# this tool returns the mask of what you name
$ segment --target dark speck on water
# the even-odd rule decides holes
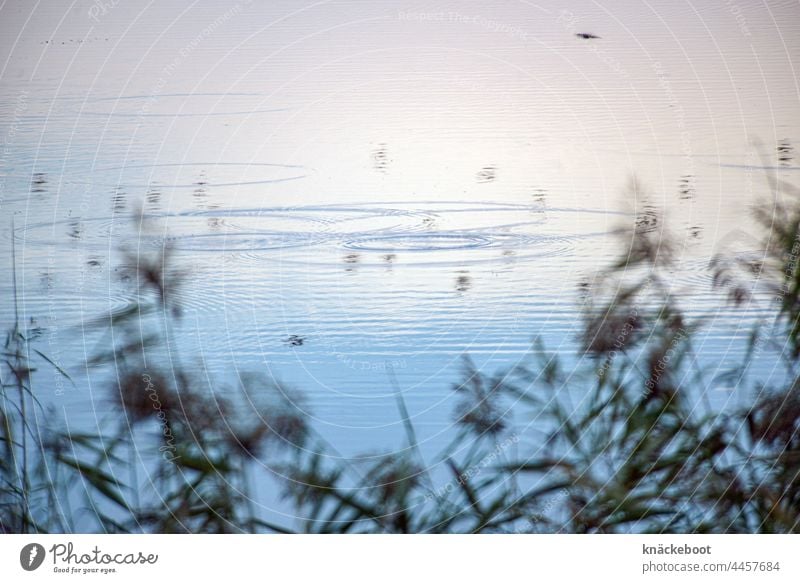
[[[291,346],[301,346],[304,344],[305,338],[301,336],[295,335],[291,335],[284,341]]]
[[[497,169],[493,166],[488,166],[483,168],[477,173],[476,177],[477,183],[486,183],[491,182],[495,180],[497,176]]]

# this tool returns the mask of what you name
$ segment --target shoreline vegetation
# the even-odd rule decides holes
[[[771,199],[755,212],[765,236],[760,254],[715,256],[709,266],[721,299],[741,308],[765,290],[774,298],[774,319],[753,326],[744,360],[714,380],[698,364],[697,341],[703,323],[689,319],[670,290],[669,273],[676,251],[658,214],[640,217],[622,234],[620,259],[578,290],[582,307],[577,366],[568,367],[536,340],[525,363],[488,375],[465,359],[462,378],[452,386],[460,399],[453,413],[454,437],[436,456],[425,459],[391,367],[387,367],[387,381],[394,389],[406,439],[395,451],[346,460],[315,431],[305,412],[302,392],[253,373],[228,380],[228,391],[212,391],[202,362],[187,359],[176,349],[182,313],[172,297],[188,274],[178,267],[169,246],[151,254],[123,252],[123,264],[139,301],[95,320],[93,329],[107,333],[105,345],[84,364],[102,373],[110,407],[96,434],[51,425],[56,417],[37,399],[35,378],[50,367],[66,384],[72,382],[64,368],[36,348],[36,338],[17,320],[3,344],[0,420],[0,533],[142,532],[487,533],[607,533],[622,532],[783,533],[800,531],[800,189],[767,173]],[[750,397],[746,409],[714,411],[705,396],[714,381]],[[785,383],[764,385],[749,372],[754,358],[769,350],[784,371]],[[279,492],[294,518],[281,525],[265,520],[258,497],[264,490]],[[523,445],[522,434],[531,430],[541,438],[536,446]]]

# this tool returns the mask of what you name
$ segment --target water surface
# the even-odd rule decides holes
[[[768,194],[764,166],[793,181],[797,177],[798,87],[794,71],[800,40],[800,10],[795,2],[632,3],[615,8],[577,0],[562,6],[524,2],[415,4],[389,2],[151,3],[145,7],[8,3],[2,7],[0,95],[2,237],[0,241],[0,317],[6,326],[13,322],[11,248],[16,245],[20,320],[43,330],[40,347],[71,372],[77,385],[59,396],[47,374],[37,379],[36,393],[74,423],[93,425],[107,407],[107,371],[81,366],[107,339],[88,323],[135,300],[120,268],[123,248],[136,254],[173,246],[176,264],[191,273],[176,297],[184,315],[175,332],[181,359],[202,361],[217,390],[241,371],[257,371],[300,388],[319,431],[346,453],[396,446],[403,431],[387,369],[393,369],[425,449],[436,450],[452,426],[452,390],[467,354],[482,371],[493,372],[522,361],[535,337],[575,362],[579,299],[576,288],[617,257],[626,244],[614,233],[655,209],[664,209],[665,224],[676,239],[678,260],[672,284],[690,314],[708,323],[700,346],[709,366],[722,369],[740,359],[750,324],[768,311],[762,300],[734,312],[711,290],[708,260],[723,248],[743,252],[758,248],[750,208]],[[720,406],[748,398],[722,385],[703,388]],[[626,196],[625,186],[634,174],[646,189]],[[148,219],[146,232],[130,218],[138,210]],[[762,371],[766,382],[774,370],[766,355]]]

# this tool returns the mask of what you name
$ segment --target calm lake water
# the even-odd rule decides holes
[[[182,360],[203,362],[221,389],[240,371],[259,371],[303,390],[318,430],[346,454],[398,445],[403,430],[387,368],[393,369],[425,450],[435,450],[452,426],[453,385],[467,354],[487,373],[519,363],[538,335],[551,350],[575,357],[579,284],[616,258],[626,243],[613,233],[650,209],[662,208],[680,258],[672,280],[689,313],[707,322],[698,346],[712,368],[724,369],[740,360],[750,324],[767,313],[767,300],[733,312],[711,288],[708,260],[719,251],[757,249],[750,208],[768,194],[763,166],[777,167],[783,178],[795,182],[800,168],[793,153],[800,136],[800,93],[794,69],[800,50],[800,8],[796,2],[634,2],[620,10],[586,1],[536,4],[511,0],[499,3],[320,2],[154,3],[77,2],[69,9],[54,3],[7,2],[0,9],[0,135],[4,136],[0,172],[0,321],[12,325],[12,239],[16,246],[20,320],[43,329],[38,347],[68,370],[78,385],[57,396],[50,371],[34,378],[35,391],[73,426],[93,426],[109,407],[106,384],[112,372],[80,365],[109,339],[86,324],[133,301],[130,285],[120,278],[121,246],[141,252],[174,245],[176,265],[190,272],[177,298],[184,315],[175,332]],[[749,398],[721,385],[704,389],[720,405]],[[151,220],[148,232],[139,232],[130,215],[140,206]],[[623,194],[632,174],[647,188],[635,197]],[[758,372],[768,382],[775,363],[766,354]]]

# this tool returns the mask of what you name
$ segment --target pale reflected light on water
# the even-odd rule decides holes
[[[386,369],[394,371],[424,446],[433,448],[452,424],[452,385],[467,354],[487,373],[520,362],[537,336],[553,351],[575,354],[579,282],[592,279],[621,249],[617,231],[661,208],[678,245],[679,266],[672,282],[690,314],[708,320],[702,353],[721,367],[738,359],[749,323],[767,308],[756,305],[733,313],[711,289],[708,260],[724,245],[755,249],[750,209],[767,191],[755,139],[759,139],[787,180],[797,177],[798,89],[792,70],[800,41],[797,3],[631,3],[623,9],[575,0],[567,8],[508,1],[476,5],[465,3],[328,2],[304,6],[289,2],[134,6],[79,3],[66,13],[61,5],[3,5],[0,122],[3,134],[2,185],[1,294],[10,298],[11,237],[17,242],[21,318],[43,329],[42,345],[73,373],[78,387],[50,400],[72,418],[91,423],[102,403],[94,370],[79,366],[103,338],[85,324],[134,300],[120,268],[122,246],[142,253],[171,245],[178,265],[190,273],[176,298],[183,314],[179,348],[221,378],[254,369],[303,389],[319,430],[347,453],[366,445],[392,445],[402,430]],[[632,174],[647,188],[631,200],[622,194]],[[11,301],[1,303],[0,314],[7,325],[14,318]],[[146,233],[130,217],[140,209],[148,221]],[[739,397],[711,390],[720,404]]]

